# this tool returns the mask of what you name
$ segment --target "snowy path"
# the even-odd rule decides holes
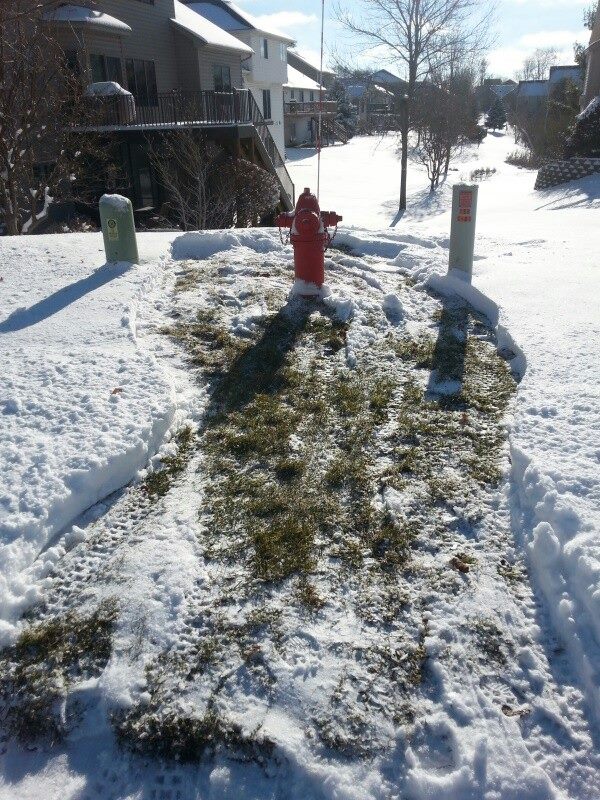
[[[16,241],[7,237],[0,239],[0,272],[1,278],[0,333],[3,361],[0,401],[2,485],[0,499],[0,641],[10,642],[16,618],[40,598],[35,586],[61,554],[51,546],[53,537],[87,508],[130,481],[155,453],[174,420],[178,404],[173,380],[148,347],[137,322],[147,296],[161,274],[160,253],[167,249],[163,236],[145,238],[145,263],[138,267],[105,266],[101,235],[37,237]]]

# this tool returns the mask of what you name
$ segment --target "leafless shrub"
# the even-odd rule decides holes
[[[220,146],[214,142],[208,141],[197,131],[186,130],[170,132],[149,143],[150,159],[166,198],[161,213],[184,230],[199,230],[215,228],[244,227],[259,224],[263,217],[274,210],[279,200],[279,186],[276,178],[259,166],[245,159],[232,157]]]

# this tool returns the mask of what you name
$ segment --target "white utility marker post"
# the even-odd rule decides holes
[[[466,281],[471,282],[473,267],[478,191],[478,185],[458,184],[453,187],[453,193],[449,269],[464,272],[463,276]]]
[[[105,194],[100,198],[99,207],[107,263],[124,262],[139,263],[139,258],[132,204],[130,200],[120,195],[111,195]]]

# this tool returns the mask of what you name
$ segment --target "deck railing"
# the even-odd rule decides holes
[[[319,101],[303,102],[292,100],[284,103],[284,114],[318,114],[319,110]],[[324,114],[335,114],[338,110],[338,105],[337,101],[323,101],[322,105]]]
[[[214,91],[176,91],[158,94],[147,104],[141,105],[130,95],[118,95],[106,97],[90,98],[88,119],[77,129],[92,129],[98,131],[125,130],[151,130],[252,125],[269,159],[284,190],[294,203],[294,185],[285,166],[284,160],[270,132],[269,126],[250,90],[234,90],[224,92]]]

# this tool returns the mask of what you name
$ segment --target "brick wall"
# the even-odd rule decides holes
[[[600,158],[589,158],[578,157],[545,165],[539,170],[535,185],[535,189],[545,189],[600,172]]]

